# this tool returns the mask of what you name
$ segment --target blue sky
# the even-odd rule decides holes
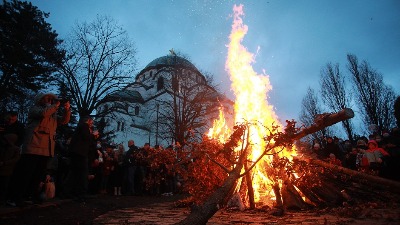
[[[243,19],[249,30],[243,42],[249,51],[256,54],[256,61],[253,66],[260,75],[264,69],[274,87],[269,96],[269,102],[275,106],[275,111],[281,120],[298,119],[302,99],[305,95],[308,87],[319,89],[320,70],[329,62],[338,63],[342,72],[347,73],[346,63],[346,54],[353,53],[361,60],[367,60],[373,68],[383,74],[385,82],[393,87],[396,93],[400,93],[400,0],[394,0],[245,0],[241,1],[203,0],[35,0],[31,2],[44,12],[49,12],[50,16],[47,20],[64,40],[76,22],[92,21],[97,14],[111,16],[128,32],[137,49],[138,72],[154,59],[168,54],[172,48],[189,56],[194,65],[200,70],[212,73],[224,93],[230,94],[230,84],[229,77],[224,68],[232,21],[231,15],[234,4],[243,4],[245,15]]]

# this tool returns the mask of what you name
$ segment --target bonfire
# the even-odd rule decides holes
[[[370,187],[367,181],[373,181],[378,191],[371,193],[376,196],[390,198],[385,189],[390,188],[400,190],[400,184],[395,182],[349,170],[304,156],[297,151],[293,142],[307,135],[339,122],[352,118],[354,114],[351,109],[344,109],[339,112],[328,113],[321,115],[315,120],[315,124],[309,127],[296,127],[296,121],[287,121],[284,127],[274,111],[274,107],[268,103],[268,92],[273,89],[267,74],[257,74],[253,69],[252,65],[255,61],[255,56],[242,45],[242,41],[248,30],[247,26],[243,24],[243,5],[233,7],[233,21],[226,63],[226,69],[229,74],[232,83],[231,88],[235,94],[234,115],[235,128],[231,131],[226,123],[222,107],[217,119],[205,138],[203,143],[192,145],[191,157],[197,159],[187,167],[190,174],[203,174],[200,179],[187,179],[191,182],[189,193],[195,196],[196,205],[186,219],[178,224],[205,224],[214,214],[221,207],[234,205],[238,210],[261,208],[267,208],[275,212],[282,213],[286,210],[302,210],[316,207],[335,206],[346,204],[355,204],[357,197],[366,199],[370,198]]]

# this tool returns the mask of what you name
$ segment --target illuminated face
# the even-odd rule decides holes
[[[41,103],[42,105],[51,104],[52,102],[53,97],[52,97],[48,95],[45,96],[41,98]]]
[[[6,120],[8,124],[12,124],[16,122],[17,120],[17,116],[16,115],[14,116],[10,116],[7,118],[6,119]]]
[[[88,119],[87,124],[90,126],[88,127],[92,127],[94,122],[93,121],[92,119]]]
[[[368,146],[369,149],[373,149],[377,147],[376,146],[374,143],[369,143]]]

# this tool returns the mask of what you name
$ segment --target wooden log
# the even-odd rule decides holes
[[[327,205],[325,201],[323,199],[319,198],[317,194],[316,194],[308,187],[304,185],[296,185],[296,186],[301,192],[314,206],[318,206],[323,207]]]
[[[176,224],[179,225],[194,225],[192,224],[201,225],[205,225],[208,221],[219,209],[227,200],[228,196],[232,196],[236,184],[241,175],[241,171],[247,158],[248,154],[248,146],[242,150],[237,163],[224,182],[224,184],[220,187],[208,197],[202,205],[192,210],[190,214],[184,219]],[[239,129],[234,132],[239,133],[245,131]],[[233,142],[238,141],[238,139],[230,141]],[[226,146],[231,144],[225,144]]]
[[[314,120],[314,124],[308,127],[293,135],[292,140],[297,140],[308,135],[316,132],[323,129],[324,128],[345,120],[349,119],[353,117],[354,117],[354,113],[352,109],[348,108],[346,108],[338,112],[330,114],[328,113],[317,115],[317,116]]]
[[[327,168],[337,172],[349,175],[351,179],[355,180],[362,183],[368,183],[368,185],[379,187],[384,189],[389,190],[398,194],[400,194],[400,182],[383,178],[378,176],[375,176],[349,169],[339,166],[327,163],[321,160],[315,159],[311,159],[310,158],[309,163]]]
[[[343,201],[343,199],[340,191],[343,189],[337,187],[331,183],[326,182],[322,182],[321,185],[312,187],[311,190],[321,199],[329,206],[335,206],[340,205]]]
[[[278,183],[275,183],[272,188],[273,188],[274,193],[276,198],[276,206],[274,207],[278,208],[283,209],[282,194],[281,196],[280,188]]]
[[[253,188],[251,175],[251,171],[250,171],[246,174],[245,178],[248,192],[247,190],[247,192],[249,200],[249,208],[251,209],[255,209],[254,188],[253,190]],[[247,172],[248,168],[247,163],[245,163],[245,169]]]
[[[285,209],[297,210],[306,209],[310,208],[310,204],[309,206],[302,198],[291,182],[287,181],[283,184],[282,189],[282,193],[283,205]]]

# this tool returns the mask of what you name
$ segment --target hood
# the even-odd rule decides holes
[[[370,140],[369,139],[368,144],[373,143],[377,148],[378,144],[375,140]]]
[[[54,99],[55,99],[59,98],[54,94],[50,93],[38,93],[35,98],[34,101],[36,105],[40,104],[40,100],[45,96],[50,96]]]

